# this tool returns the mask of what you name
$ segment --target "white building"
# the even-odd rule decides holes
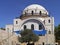
[[[6,25],[6,31],[10,30],[9,31],[9,32],[13,32],[13,30],[16,34],[17,36],[18,34],[18,32],[25,29],[30,29],[35,31],[35,32],[39,37],[40,38],[39,41],[34,44],[35,45],[55,45],[55,41],[54,32],[54,17],[50,17],[49,12],[42,6],[37,4],[34,4],[27,6],[23,11],[21,16],[18,18],[14,19],[13,24],[14,25]],[[37,32],[39,33],[36,33]]]

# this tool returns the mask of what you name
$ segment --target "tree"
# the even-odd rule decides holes
[[[6,29],[1,27],[0,29],[3,30],[4,30]]]
[[[34,34],[32,30],[28,29],[27,29],[23,31],[21,31],[20,35],[21,33],[21,37],[18,37],[19,42],[23,43],[24,42],[29,42],[27,43],[33,42],[33,43],[39,40],[39,37],[35,34]]]
[[[60,30],[60,23],[58,26],[58,30]]]
[[[59,40],[60,40],[60,24],[57,26],[55,26],[55,35],[56,41]]]

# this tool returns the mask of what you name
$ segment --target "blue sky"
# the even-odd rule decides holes
[[[33,4],[37,4],[41,5],[46,8],[49,12],[51,16],[54,16],[55,20],[55,25],[56,25],[60,24],[60,0],[0,0],[0,27],[5,27],[5,25],[9,24],[13,24],[13,19],[20,16],[21,14],[21,13],[26,6]]]

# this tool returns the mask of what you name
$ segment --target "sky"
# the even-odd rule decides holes
[[[56,27],[59,23],[60,25],[60,0],[0,0],[0,28],[3,27],[4,27],[8,24],[13,24],[13,22],[14,18],[18,17],[23,13],[21,13],[24,9],[25,8],[30,5],[33,4],[37,4],[41,5],[46,8],[46,9],[49,13],[51,17],[52,15],[54,18],[55,25]]]

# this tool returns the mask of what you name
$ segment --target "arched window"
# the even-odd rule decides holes
[[[34,25],[32,23],[31,28],[31,30],[34,30]]]
[[[43,29],[42,28],[42,25],[39,25],[39,30]]]
[[[41,11],[39,13],[41,16]]]
[[[18,24],[18,21],[16,21],[16,24]]]
[[[49,31],[49,34],[51,34],[51,31]]]
[[[24,25],[24,31],[26,29],[26,25]]]
[[[32,10],[31,14],[33,15],[34,12]]]
[[[50,24],[50,19],[48,21]]]

